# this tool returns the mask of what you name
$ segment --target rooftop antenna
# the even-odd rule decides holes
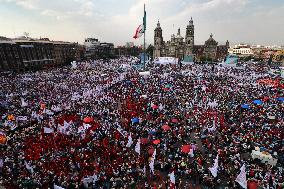
[[[14,38],[16,38],[16,35],[14,26],[13,25],[12,30],[13,28]]]
[[[30,34],[28,32],[24,32],[23,35],[25,38],[29,38]]]

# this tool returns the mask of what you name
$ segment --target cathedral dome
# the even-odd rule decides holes
[[[209,39],[206,41],[205,40],[205,45],[217,45],[218,43],[214,40],[213,35],[214,34],[211,34]]]

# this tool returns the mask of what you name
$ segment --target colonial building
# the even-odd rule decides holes
[[[117,46],[115,49],[115,53],[116,57],[125,56],[134,56],[138,57],[140,53],[144,52],[143,51],[143,48],[138,46],[134,46],[128,47],[130,46]]]
[[[228,50],[229,54],[231,54],[236,55],[240,57],[253,56],[254,54],[254,52],[250,45],[244,44],[238,44],[240,45],[236,45]]]
[[[158,20],[157,26],[154,31],[154,53],[153,51],[154,58],[159,57],[176,57],[182,60],[187,56],[193,56],[196,61],[213,61],[222,60],[227,56],[229,45],[228,40],[225,45],[219,45],[213,38],[212,33],[209,38],[204,45],[195,45],[194,40],[195,35],[194,34],[194,26],[192,18],[186,28],[186,33],[185,38],[181,36],[179,28],[177,34],[177,35],[172,34],[170,41],[165,42],[163,38],[162,29]]]
[[[76,60],[80,60],[81,56],[81,52],[77,43],[73,43],[57,41],[51,41],[47,38],[41,39],[35,39],[24,37],[13,39],[6,38],[4,37],[0,37],[0,71],[20,71],[35,70],[50,67],[60,66],[68,64],[72,61]]]
[[[98,39],[94,38],[86,38],[84,44],[86,48],[86,52],[85,56],[89,59],[94,59],[109,58],[113,58],[115,57],[115,53],[114,44],[112,43],[100,42]]]

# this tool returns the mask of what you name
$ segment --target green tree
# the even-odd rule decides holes
[[[146,50],[146,54],[148,54],[153,60],[153,56],[154,46],[150,44]]]

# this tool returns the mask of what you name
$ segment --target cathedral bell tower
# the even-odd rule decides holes
[[[190,20],[188,25],[187,26],[186,30],[185,43],[185,56],[192,55],[193,55],[194,41],[194,27],[193,20],[191,17],[191,20]]]
[[[158,21],[156,29],[154,31],[154,50],[153,54],[154,58],[159,57],[161,57],[161,53],[163,42],[162,30],[160,26],[160,22]]]

